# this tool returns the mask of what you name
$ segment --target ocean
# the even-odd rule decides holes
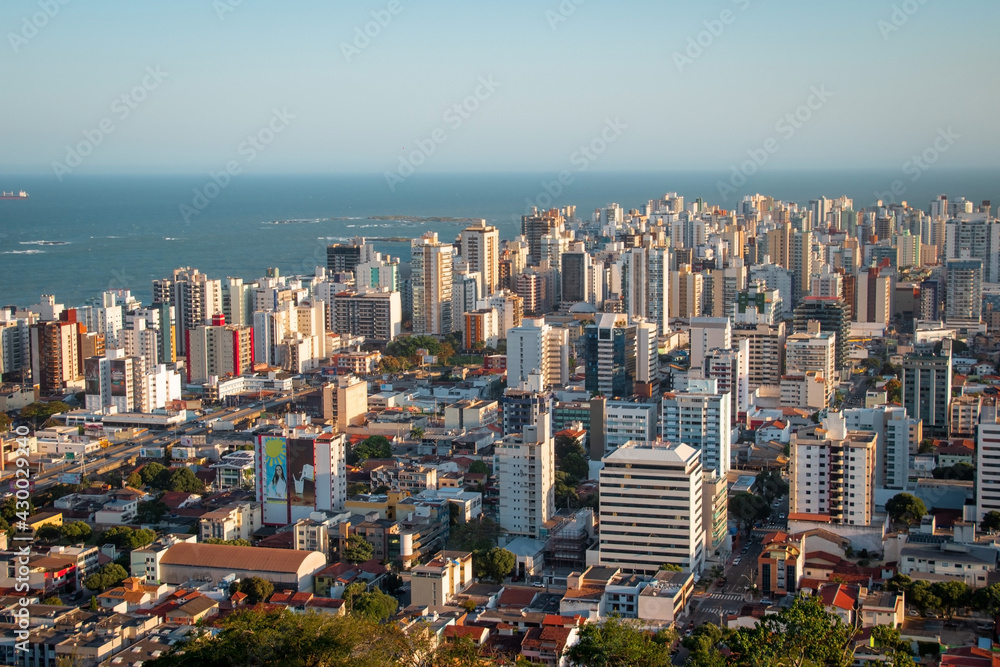
[[[284,274],[312,273],[317,265],[325,265],[325,246],[352,236],[414,238],[429,230],[437,231],[443,240],[452,240],[465,223],[421,220],[370,220],[369,216],[399,216],[415,218],[483,218],[499,228],[502,239],[518,234],[520,217],[534,203],[540,207],[576,205],[578,217],[587,217],[594,209],[615,201],[627,210],[669,192],[677,192],[690,201],[698,198],[731,209],[744,194],[758,193],[804,204],[817,197],[852,196],[856,207],[869,206],[898,179],[906,186],[901,199],[923,209],[939,194],[1000,203],[1000,169],[968,170],[931,169],[916,180],[898,170],[759,172],[723,198],[718,183],[731,184],[729,172],[574,173],[568,186],[559,186],[556,173],[450,174],[417,173],[391,191],[382,175],[237,175],[224,188],[214,188],[206,175],[168,176],[130,175],[70,175],[60,182],[53,176],[0,175],[0,190],[27,190],[29,200],[0,200],[0,306],[37,304],[40,294],[52,294],[67,307],[81,305],[108,289],[128,288],[144,303],[150,300],[151,280],[169,276],[174,268],[191,265],[213,278],[236,276],[254,280],[274,266]],[[377,250],[409,260],[408,242],[375,241]],[[196,201],[195,189],[210,196]]]

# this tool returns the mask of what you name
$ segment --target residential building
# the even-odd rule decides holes
[[[762,386],[775,386],[780,384],[784,360],[786,335],[784,321],[774,326],[759,324],[751,328],[735,328],[732,333],[734,343],[745,339],[747,343],[748,361],[747,391],[752,392]]]
[[[547,324],[542,318],[525,318],[520,326],[510,329],[507,333],[507,370],[508,386],[517,387],[527,380],[532,373],[540,373],[543,389],[567,383],[569,374],[569,357],[568,330]]]
[[[830,332],[835,334],[835,367],[839,370],[847,367],[850,363],[847,353],[847,341],[849,333],[849,320],[847,310],[843,299],[834,297],[826,297],[810,296],[803,299],[794,310],[794,332],[808,332],[808,321],[813,320],[820,322],[820,330],[824,332]]]
[[[452,272],[454,247],[450,244],[439,243],[437,233],[429,232],[418,239],[413,240],[411,246],[411,278],[413,298],[413,332],[419,334],[445,335],[455,330],[452,309]]]
[[[391,342],[402,332],[402,305],[400,292],[381,289],[363,289],[359,291],[342,291],[332,296],[332,303],[328,304],[329,321],[328,326],[331,332],[365,337],[366,341],[375,342]]]
[[[441,551],[425,564],[410,569],[411,593],[412,604],[431,607],[445,605],[474,581],[472,571],[472,554],[468,552],[454,551]]]
[[[481,278],[481,292],[484,298],[495,293],[499,288],[499,233],[496,227],[486,224],[486,220],[481,220],[478,224],[474,224],[462,231],[459,237],[459,253],[471,271],[478,273]]]
[[[983,405],[980,415],[977,435],[976,466],[977,470],[976,481],[976,522],[980,521],[987,512],[1000,510],[1000,412],[995,402]]]
[[[495,469],[500,490],[499,501],[499,523],[511,537],[525,536],[538,539],[542,536],[543,526],[555,512],[554,485],[554,442],[551,432],[551,415],[547,412],[538,415],[533,425],[525,426],[522,433],[509,435],[495,445]]]
[[[186,369],[186,379],[189,384],[206,382],[212,377],[236,376],[252,372],[255,363],[254,352],[254,328],[245,326],[226,325],[224,316],[220,313],[212,317],[212,324],[199,324],[185,331],[185,348],[187,356]]]
[[[922,421],[925,432],[933,437],[947,437],[949,425],[949,407],[951,399],[952,380],[951,339],[946,339],[941,342],[941,351],[935,352],[926,348],[905,356],[902,361],[902,404],[910,417]]]
[[[701,452],[701,463],[703,468],[717,477],[725,478],[730,468],[731,448],[730,428],[731,422],[731,402],[728,393],[720,393],[716,379],[690,381],[687,391],[665,393],[662,398],[661,438],[669,442],[687,444]]]
[[[785,352],[785,374],[790,375],[804,375],[810,372],[815,372],[826,381],[826,393],[828,401],[832,399],[836,383],[835,359],[836,351],[836,335],[832,332],[820,331],[820,322],[810,320],[807,324],[807,331],[793,334],[787,337]]]

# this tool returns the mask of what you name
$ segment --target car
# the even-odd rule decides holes
[[[735,558],[733,562],[733,566],[738,566],[741,562],[742,558],[738,556],[738,557]]]
[[[931,619],[939,619],[938,615],[932,612],[928,612],[926,615],[926,618]]]
[[[532,586],[536,588],[540,588],[544,587],[544,584],[541,582],[534,582],[533,581]]]
[[[918,612],[914,609],[910,608],[907,613],[908,616],[913,617],[917,617],[919,616]]]
[[[769,598],[764,598],[760,599],[760,603],[769,605],[772,604],[772,600]]]
[[[978,626],[977,625],[977,629],[981,631],[994,631],[995,625],[991,623],[985,623]]]
[[[784,513],[782,513],[778,515],[779,520],[780,519],[783,520],[787,517],[786,516]]]

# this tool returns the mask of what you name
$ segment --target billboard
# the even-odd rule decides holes
[[[291,505],[314,507],[316,495],[315,478],[314,443],[311,439],[289,439],[287,442],[288,476],[291,481],[291,491],[289,495]]]
[[[98,396],[101,394],[101,382],[100,357],[89,357],[84,360],[85,390],[86,394]]]
[[[286,503],[288,497],[287,480],[287,471],[288,465],[286,451],[286,441],[284,437],[267,436],[262,438],[263,442],[264,490],[264,499],[268,502]]]
[[[110,374],[111,396],[126,396],[127,359],[112,359],[110,362]]]

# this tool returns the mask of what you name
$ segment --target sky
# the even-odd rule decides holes
[[[1000,3],[988,0],[836,0],[711,0],[704,2],[602,0],[378,0],[372,1],[266,0],[5,0],[0,6],[0,91],[0,173],[131,173],[206,173],[235,167],[259,173],[405,173],[407,163],[428,172],[534,172],[585,168],[597,171],[692,170],[725,168],[754,158],[774,169],[897,168],[927,151],[944,167],[1000,167],[1000,135],[995,117],[1000,104],[1000,52],[994,45],[1000,22]]]

